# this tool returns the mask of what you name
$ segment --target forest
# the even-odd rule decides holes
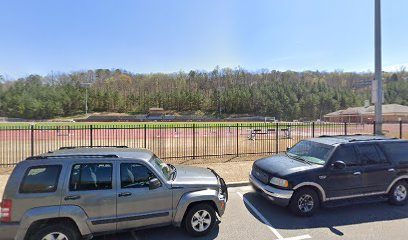
[[[32,119],[49,119],[83,114],[85,110],[85,90],[89,93],[88,103],[90,112],[113,112],[135,114],[146,114],[151,107],[160,107],[175,113],[184,114],[232,116],[267,116],[282,120],[313,120],[320,119],[327,113],[353,106],[362,106],[371,96],[370,80],[374,78],[373,73],[355,73],[339,71],[330,72],[308,71],[301,72],[287,71],[283,72],[266,70],[250,71],[240,68],[233,69],[216,67],[213,71],[195,71],[166,74],[162,73],[138,74],[119,69],[100,69],[67,73],[51,73],[46,76],[32,75],[14,80],[8,80],[0,75],[0,117],[6,117]],[[394,73],[384,73],[385,102],[408,105],[408,73],[404,69]]]

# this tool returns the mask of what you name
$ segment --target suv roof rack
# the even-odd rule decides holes
[[[366,141],[370,141],[374,140],[376,141],[385,140],[383,141],[390,140],[397,140],[400,138],[373,138],[369,139],[353,139],[349,140],[349,142],[353,142]]]
[[[341,139],[346,140],[349,142],[369,141],[392,140],[397,140],[400,138],[390,138],[382,136],[369,135],[359,134],[356,134],[352,135],[323,135],[318,137],[321,138],[343,138]],[[360,138],[362,139],[354,138],[353,140],[353,137],[363,137],[365,136],[369,138]]]
[[[334,138],[339,137],[347,137],[360,136],[364,136],[366,135],[358,134],[354,134],[352,135],[322,135],[318,137],[321,138],[325,138],[330,137]],[[368,134],[367,136],[369,136]]]
[[[129,147],[124,145],[122,146],[72,146],[60,147],[59,150],[75,149],[80,148],[127,148]]]
[[[102,154],[98,155],[92,154],[77,154],[73,155],[58,155],[40,156],[42,155],[29,157],[25,160],[38,160],[46,159],[65,158],[118,158],[118,156],[113,154]]]

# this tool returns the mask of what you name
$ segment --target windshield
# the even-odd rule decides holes
[[[149,161],[156,170],[158,172],[162,174],[162,176],[168,180],[170,180],[171,176],[171,167],[169,166],[165,163],[161,161],[161,159],[154,155]]]
[[[294,147],[289,150],[287,154],[288,156],[293,158],[300,159],[309,163],[324,165],[327,161],[329,159],[330,155],[334,148],[333,146],[306,140],[304,140],[295,145]]]

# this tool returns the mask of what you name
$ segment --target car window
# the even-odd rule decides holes
[[[112,164],[102,163],[94,163],[90,164],[75,164],[72,169],[71,174],[69,188],[70,191],[78,191],[99,190],[103,190],[112,189]]]
[[[320,143],[312,141],[307,140],[303,140],[298,143],[287,152],[287,156],[294,158],[302,158],[302,159],[315,164],[324,165],[332,154],[334,147],[330,145]]]
[[[40,193],[55,192],[57,188],[59,176],[60,175],[61,167],[60,165],[54,165],[50,166],[38,166],[27,169],[19,190],[20,193]]]
[[[361,165],[361,162],[355,151],[355,148],[352,146],[342,146],[338,148],[333,155],[332,159],[332,163],[336,162],[337,161],[343,161],[346,165],[347,166],[357,166]]]
[[[377,146],[373,144],[363,144],[357,146],[361,159],[366,165],[373,165],[378,164],[385,163],[387,162],[384,155],[383,154]]]
[[[121,188],[141,188],[148,187],[149,185],[149,181],[153,178],[155,178],[155,175],[145,166],[140,164],[132,163],[122,163],[120,167],[121,173]]]
[[[393,162],[395,162],[408,161],[408,142],[400,142],[396,143],[386,143],[382,144],[382,146],[386,153],[389,159]]]

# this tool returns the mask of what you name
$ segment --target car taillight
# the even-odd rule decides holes
[[[1,205],[0,210],[1,208],[0,217],[0,222],[7,222],[5,223],[11,222],[11,215],[12,205],[12,201],[7,199],[4,199],[1,203]]]

